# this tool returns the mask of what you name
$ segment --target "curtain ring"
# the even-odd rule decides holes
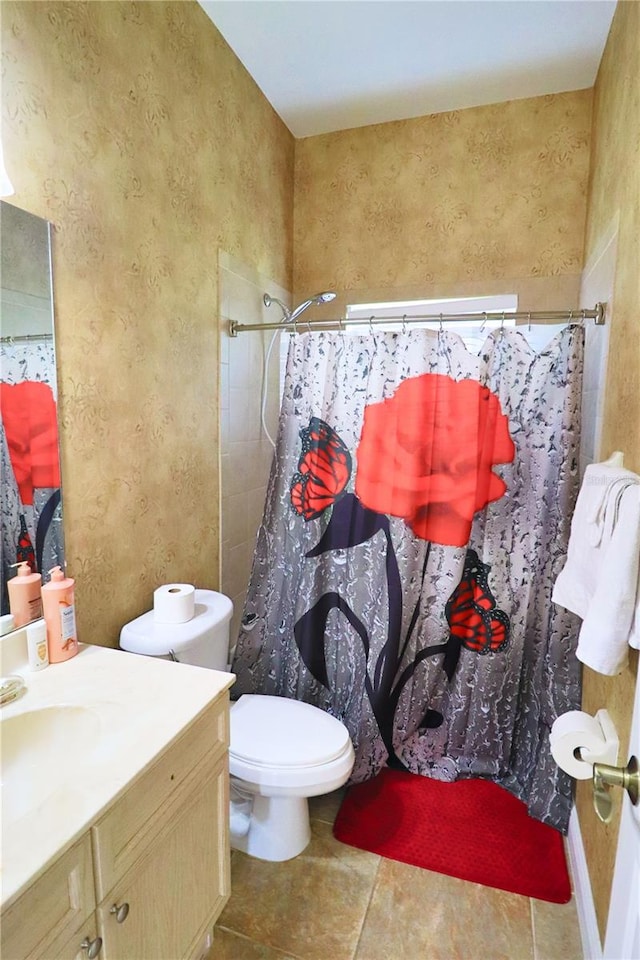
[[[569,323],[570,325],[573,321],[573,310],[570,310],[569,313]]]
[[[487,322],[488,318],[487,313],[483,311],[482,314],[483,320],[479,329],[481,333],[482,332],[483,332]]]
[[[444,332],[443,321],[443,315],[444,314],[440,313],[439,318],[439,333],[443,333]]]
[[[298,332],[297,318],[294,317],[293,322],[294,334],[297,335],[299,331]]]
[[[375,317],[375,315],[371,315],[369,319],[369,331],[371,336],[374,336],[373,321]]]
[[[504,328],[505,318],[505,311],[502,312],[501,325],[501,330],[505,329]]]
[[[531,332],[531,312],[528,312],[528,332]]]
[[[407,329],[407,323],[406,325],[407,316],[408,315],[404,314],[402,320],[402,333],[406,335]]]
[[[307,321],[307,332],[310,333],[312,332],[311,324],[309,318]]]

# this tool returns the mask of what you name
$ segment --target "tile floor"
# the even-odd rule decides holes
[[[561,905],[552,904],[466,882],[400,863],[339,843],[332,836],[332,826],[343,793],[339,792],[311,800],[312,841],[302,855],[285,863],[266,863],[234,851],[231,859],[232,896],[218,922],[208,960],[504,960],[583,960],[575,904]]]

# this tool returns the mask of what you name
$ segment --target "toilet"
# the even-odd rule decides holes
[[[272,861],[287,861],[302,852],[310,841],[308,798],[333,791],[348,781],[354,762],[354,750],[346,727],[338,720],[318,708],[300,701],[274,696],[246,694],[231,704],[229,763],[231,794],[230,814],[231,846],[257,858]],[[224,671],[228,671],[229,626],[234,607],[229,598],[215,591],[195,590],[195,615],[186,623],[170,624],[156,622],[151,610],[122,627],[119,647],[127,651]]]

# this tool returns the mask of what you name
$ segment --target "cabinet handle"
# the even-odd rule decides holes
[[[119,905],[114,903],[110,910],[110,914],[115,915],[116,921],[118,924],[123,923],[126,919],[128,915],[129,911],[129,903],[125,902]]]
[[[90,940],[88,936],[84,938],[81,944],[81,949],[87,952],[87,957],[92,960],[98,956],[101,950],[103,942],[101,938],[97,936],[94,940]]]

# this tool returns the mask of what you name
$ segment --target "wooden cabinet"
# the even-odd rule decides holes
[[[196,960],[199,947],[225,905],[230,891],[229,867],[227,750],[228,746],[228,698],[225,694],[208,707],[152,765],[138,777],[78,842],[38,879],[2,916],[2,960],[78,960],[97,950],[96,937],[101,938],[100,960]]]

